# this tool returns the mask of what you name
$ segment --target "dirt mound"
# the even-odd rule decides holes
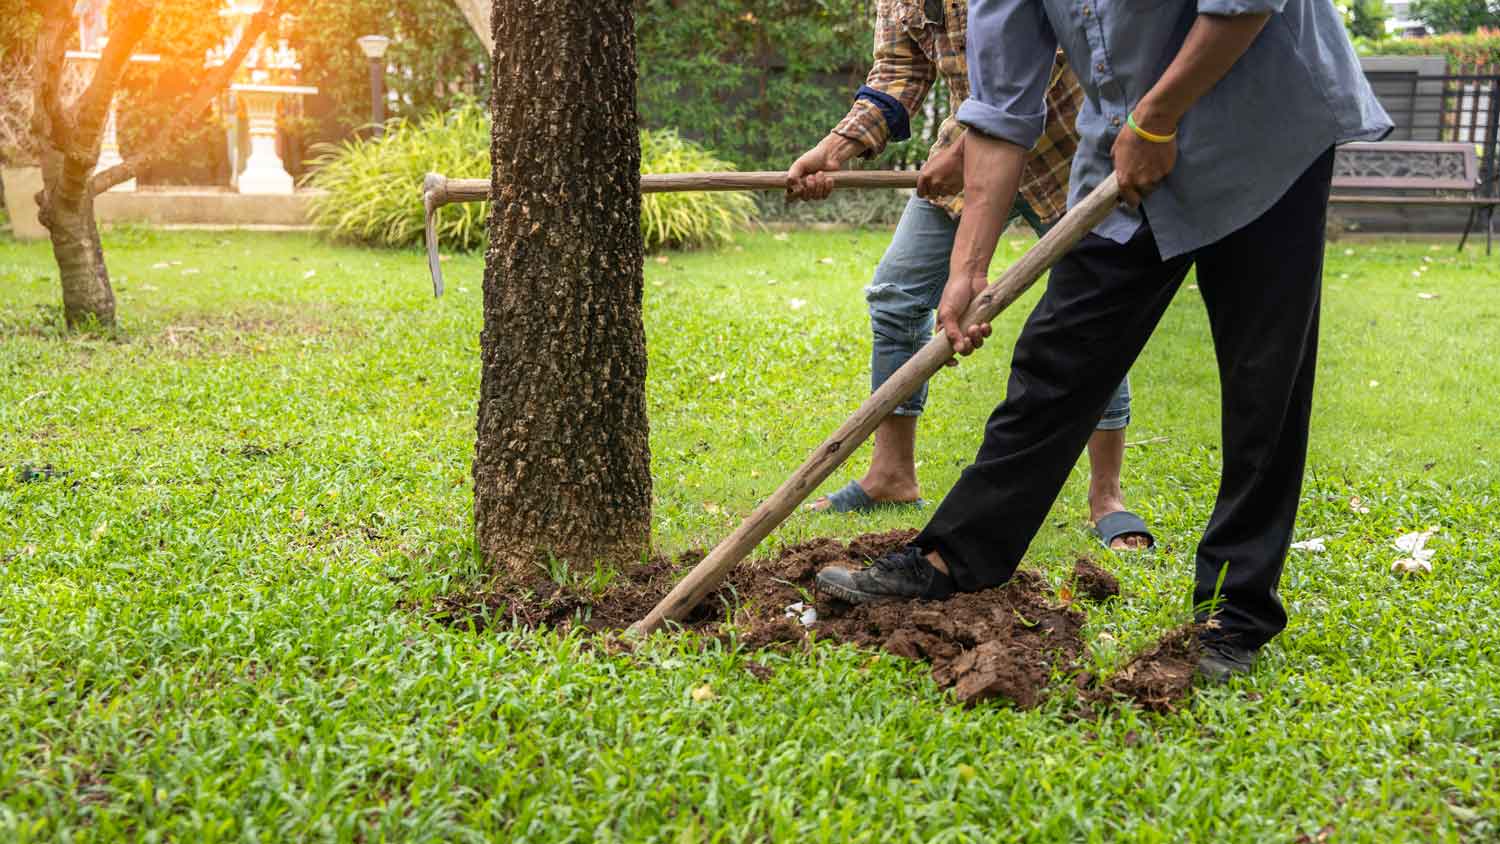
[[[1070,583],[1072,594],[1097,602],[1102,602],[1120,595],[1121,591],[1119,581],[1115,576],[1087,558],[1079,558],[1075,563]]]
[[[1061,598],[1038,572],[1023,569],[1001,587],[940,602],[903,602],[856,606],[816,593],[816,572],[831,564],[855,569],[910,542],[916,531],[899,530],[862,536],[846,543],[824,537],[789,547],[773,558],[745,563],[682,624],[683,628],[732,640],[746,649],[798,647],[812,637],[880,649],[901,657],[931,663],[933,679],[964,705],[1001,697],[1022,708],[1036,707],[1054,687],[1094,703],[1121,694],[1155,710],[1169,709],[1187,693],[1187,683],[1176,683],[1180,661],[1188,658],[1196,640],[1183,639],[1180,630],[1132,662],[1101,689],[1051,683],[1054,676],[1074,671],[1085,652],[1081,631],[1086,616],[1072,601],[1073,596],[1102,600],[1119,595],[1119,581],[1089,560],[1079,560]],[[446,623],[477,628],[513,622],[529,627],[582,628],[594,631],[622,630],[646,614],[700,554],[690,552],[673,561],[661,559],[625,571],[599,595],[549,584],[525,594],[500,592],[445,597],[436,604],[436,616]],[[1191,659],[1185,676],[1191,681]]]
[[[1102,686],[1103,695],[1125,697],[1146,709],[1163,713],[1175,711],[1176,707],[1187,695],[1194,679],[1197,661],[1201,653],[1199,639],[1200,625],[1189,625],[1170,632],[1151,647],[1135,656]]]

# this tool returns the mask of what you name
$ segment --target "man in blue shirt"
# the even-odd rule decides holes
[[[858,572],[824,569],[817,581],[828,592],[855,602],[909,598],[937,599],[996,586],[1011,577],[1088,438],[1090,423],[1139,353],[1187,274],[1194,266],[1209,316],[1222,385],[1223,466],[1218,500],[1197,550],[1194,607],[1221,600],[1203,639],[1200,673],[1218,681],[1251,669],[1256,652],[1287,624],[1277,589],[1295,521],[1305,461],[1316,355],[1325,223],[1335,144],[1382,138],[1392,126],[1365,81],[1339,15],[1329,0],[971,0],[968,44],[971,91],[958,116],[970,129],[964,161],[966,205],[937,319],[959,354],[969,354],[989,336],[988,324],[960,330],[959,317],[987,283],[986,270],[1014,197],[1024,156],[1045,123],[1046,56],[1060,43],[1086,94],[1071,182],[1074,203],[1115,170],[1123,205],[1060,261],[1018,341],[1005,400],[990,417],[979,453],[911,546]]]

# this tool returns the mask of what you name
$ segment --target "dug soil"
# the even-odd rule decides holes
[[[1087,648],[1081,633],[1086,616],[1077,600],[1105,601],[1121,594],[1117,579],[1091,561],[1079,559],[1069,580],[1055,591],[1038,572],[1022,569],[1004,586],[939,602],[916,601],[854,606],[817,593],[814,581],[817,571],[832,564],[856,569],[910,541],[916,533],[910,530],[863,535],[847,543],[821,538],[789,547],[772,559],[747,562],[682,624],[686,630],[733,640],[747,649],[803,647],[812,637],[881,650],[930,664],[933,679],[964,706],[999,697],[1020,708],[1034,708],[1050,694],[1069,694],[1086,710],[1122,698],[1154,711],[1170,711],[1189,694],[1198,640],[1193,629],[1174,630],[1101,683],[1078,672]],[[581,628],[599,632],[620,631],[645,615],[702,554],[686,554],[675,560],[661,559],[627,570],[599,595],[548,584],[522,594],[497,591],[444,597],[434,609],[444,623],[480,629],[492,624],[519,624],[526,627]],[[1055,678],[1072,676],[1074,682],[1053,682]]]

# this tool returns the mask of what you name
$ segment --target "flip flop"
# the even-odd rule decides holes
[[[829,507],[821,512],[828,513],[867,513],[888,509],[909,507],[919,509],[925,507],[925,500],[919,499],[913,502],[879,502],[870,497],[857,481],[851,481],[845,487],[828,495]]]
[[[1127,511],[1118,511],[1109,514],[1098,520],[1092,531],[1106,549],[1116,551],[1142,551],[1154,549],[1156,542],[1143,519],[1134,513]],[[1145,548],[1114,549],[1111,545],[1117,539],[1130,536],[1144,536],[1147,541]]]

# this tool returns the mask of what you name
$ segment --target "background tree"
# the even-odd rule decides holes
[[[1461,33],[1473,32],[1479,29],[1500,27],[1500,0],[1416,0],[1411,7],[1411,14],[1413,18],[1423,23],[1435,32],[1442,33],[1456,32]]]
[[[579,566],[639,559],[649,546],[651,483],[645,394],[646,354],[642,316],[642,254],[639,181],[640,167],[632,0],[495,0],[492,11],[495,50],[492,89],[492,215],[485,271],[481,387],[474,472],[476,532],[480,549],[491,566],[521,580],[536,578],[548,557]]]
[[[368,122],[370,114],[368,63],[355,42],[359,35],[378,34],[392,38],[386,57],[387,114],[394,118],[420,119],[439,111],[446,111],[464,99],[486,99],[490,55],[453,0],[285,0],[296,17],[288,36],[302,63],[300,83],[318,87],[320,93],[306,100],[304,117],[286,131],[306,139],[309,151],[319,142],[340,142]],[[482,2],[487,7],[490,0],[465,0],[469,3]]]
[[[1378,41],[1386,37],[1386,21],[1390,14],[1382,0],[1352,0],[1346,11],[1347,26],[1352,37]]]
[[[484,0],[454,0],[454,3],[460,11],[475,34],[484,46],[487,55],[492,53],[494,48],[492,29],[490,23],[490,4]]]
[[[111,7],[107,43],[91,80],[79,96],[66,100],[63,94],[65,56],[79,28],[70,0],[29,0],[31,9],[40,17],[33,60],[34,80],[33,135],[40,152],[44,189],[37,197],[42,224],[48,229],[55,259],[59,268],[65,319],[70,328],[90,323],[109,328],[115,324],[115,303],[93,210],[94,196],[135,177],[144,164],[160,156],[227,83],[253,43],[277,15],[277,4],[271,1],[251,20],[244,37],[223,66],[202,76],[199,86],[141,149],[107,171],[96,172],[107,111],[133,54],[155,17],[155,4],[146,0],[119,0]]]

